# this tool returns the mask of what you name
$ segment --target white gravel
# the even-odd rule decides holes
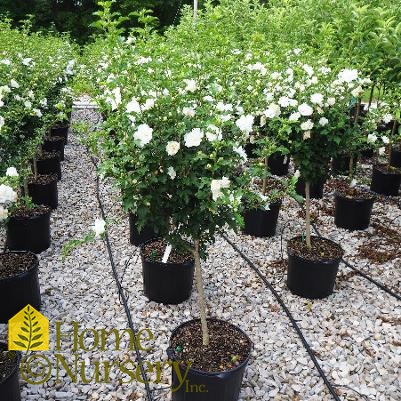
[[[280,232],[284,229],[284,254],[287,239],[301,232],[303,225],[297,204],[291,200],[286,200],[280,213],[277,235],[273,238],[261,239],[229,232],[228,235],[261,270],[278,291],[298,322],[328,377],[335,386],[342,400],[401,401],[401,303],[360,276],[347,274],[351,270],[341,264],[336,292],[325,300],[309,301],[293,295],[286,289],[286,264],[271,263],[280,259]],[[55,321],[63,322],[62,331],[72,333],[72,322],[78,322],[80,329],[124,329],[128,327],[127,319],[119,298],[105,244],[101,241],[80,247],[63,263],[60,259],[60,248],[67,239],[81,237],[87,233],[95,218],[100,216],[95,194],[95,171],[82,145],[71,134],[63,167],[63,178],[59,185],[59,207],[52,215],[52,247],[40,255],[40,278],[43,306],[41,312],[51,320],[51,351],[43,353],[55,364],[54,353],[60,353],[73,366],[72,340],[62,338],[61,351],[55,350]],[[247,264],[222,237],[210,249],[209,259],[203,265],[209,314],[233,322],[245,330],[254,343],[252,358],[246,371],[240,401],[326,401],[332,398],[286,316],[273,296]],[[109,231],[115,261],[136,329],[149,328],[156,338],[146,344],[154,346],[150,352],[142,352],[143,358],[153,363],[166,359],[166,350],[171,330],[184,321],[197,316],[196,289],[188,301],[178,306],[167,306],[149,302],[143,294],[141,267],[137,249],[129,244],[128,218],[122,210],[116,189],[108,182],[101,182],[101,194],[108,217],[114,221]],[[109,384],[83,384],[81,379],[74,383],[62,367],[63,376],[57,383],[55,367],[50,380],[40,385],[29,385],[22,381],[22,400],[146,400],[144,385],[135,380],[129,384],[120,384],[125,377],[115,368],[111,369]],[[322,234],[340,242],[346,252],[345,258],[381,282],[401,291],[401,258],[377,265],[355,256],[357,247],[366,240],[367,234],[376,235],[371,227],[363,234],[335,228],[333,217],[317,211],[321,205],[331,206],[333,198],[329,194],[322,200],[313,200],[313,209],[318,216],[317,224]],[[96,361],[114,361],[135,360],[135,353],[129,349],[127,340],[120,351],[113,351],[115,343],[108,341],[109,350],[77,351],[78,360],[86,364],[87,378],[93,372]],[[155,384],[156,375],[149,375],[156,400],[169,400],[170,371],[165,370],[160,382]],[[375,202],[374,218],[392,219],[401,214],[401,210],[394,205]],[[73,119],[97,121],[98,117],[93,110],[84,108],[73,112]],[[85,345],[88,349],[93,335],[86,333]],[[0,338],[6,336],[6,325],[0,325]],[[400,230],[401,218],[393,223],[394,228]]]

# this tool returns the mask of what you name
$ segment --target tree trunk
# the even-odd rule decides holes
[[[263,178],[262,193],[264,195],[266,195],[267,185],[267,177],[265,177]],[[265,167],[267,171],[268,165],[268,157],[266,157],[265,160]],[[266,174],[266,171],[265,172]]]
[[[305,219],[306,223],[306,243],[308,248],[311,249],[311,227],[310,206],[310,184],[309,182],[305,182],[305,195],[306,199],[305,203],[306,209],[306,215]]]
[[[349,179],[351,183],[353,176],[353,171],[354,157],[352,153],[350,154],[349,169]]]
[[[198,0],[194,0],[194,6],[193,15],[193,19],[194,23],[196,23],[198,10]]]
[[[373,83],[370,94],[369,99],[368,107],[368,111],[369,111],[372,103],[374,91],[375,85],[375,83]]]
[[[394,120],[392,129],[390,137],[389,150],[389,161],[391,160],[392,148],[392,143],[393,145],[392,139],[395,134],[395,133],[397,126],[397,122],[398,121]]]
[[[203,345],[208,347],[209,343],[209,332],[207,324],[206,315],[206,305],[201,267],[200,261],[199,246],[199,240],[195,240],[194,259],[195,257],[195,269],[196,283],[198,294],[198,305],[200,314],[202,330]]]

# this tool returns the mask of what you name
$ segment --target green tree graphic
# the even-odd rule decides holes
[[[43,333],[41,333],[41,327],[39,326],[37,317],[34,310],[32,310],[28,304],[27,311],[24,311],[24,319],[23,324],[20,329],[20,334],[17,334],[21,341],[14,341],[14,343],[20,347],[22,347],[27,351],[33,350],[43,344],[43,341],[38,341],[43,337]]]

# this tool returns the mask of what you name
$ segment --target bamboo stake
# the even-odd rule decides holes
[[[395,133],[397,126],[397,122],[398,121],[394,120],[392,128],[390,137],[389,150],[389,161],[390,163],[392,152],[392,143],[393,145],[392,139]]]
[[[194,23],[195,23],[197,19],[198,7],[198,0],[194,0],[194,4],[193,19]]]
[[[198,304],[201,320],[202,332],[203,346],[209,346],[209,334],[206,317],[206,303],[205,298],[203,281],[200,261],[199,246],[199,240],[195,240],[194,259],[195,257],[195,268],[196,284],[198,292]]]
[[[267,185],[267,177],[264,177],[263,180],[262,191],[263,195],[266,195]],[[268,157],[266,157],[265,160],[265,167],[267,170],[268,166]]]
[[[305,219],[306,223],[306,243],[308,248],[311,249],[311,228],[310,207],[310,183],[306,181],[305,186],[305,195],[306,199],[305,203],[306,209],[306,215]]]
[[[368,107],[368,111],[369,111],[372,103],[374,91],[375,85],[375,83],[373,83],[370,94],[369,99]]]

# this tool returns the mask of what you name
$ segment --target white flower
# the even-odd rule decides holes
[[[313,121],[309,119],[308,120],[302,123],[301,124],[300,126],[303,131],[307,131],[312,129],[314,125]]]
[[[297,169],[294,173],[294,177],[297,179],[299,179],[300,175],[300,170]]]
[[[189,148],[190,147],[195,147],[199,146],[202,140],[204,135],[200,128],[193,128],[190,132],[185,134],[184,136],[185,146]]]
[[[0,117],[0,132],[2,128],[5,124],[5,121],[3,117],[1,115]]]
[[[323,95],[320,93],[316,93],[312,94],[310,99],[311,101],[311,103],[315,104],[322,105],[323,101]]]
[[[93,228],[93,230],[95,233],[95,237],[98,238],[104,233],[105,233],[106,222],[102,219],[97,218],[95,221]]]
[[[298,112],[296,112],[292,113],[289,117],[289,121],[298,121],[301,116],[302,115]]]
[[[327,75],[331,70],[331,69],[325,66],[322,66],[319,70],[322,74]]]
[[[20,86],[16,80],[12,79],[11,78],[10,85],[12,88],[19,88]]]
[[[388,113],[384,115],[382,119],[385,124],[387,124],[389,123],[393,120],[393,116],[390,114]]]
[[[379,155],[381,156],[385,155],[385,147],[380,147],[378,150]]]
[[[355,69],[344,69],[338,73],[338,78],[341,82],[345,82],[350,83],[358,78],[358,71]]]
[[[323,117],[319,119],[319,124],[322,126],[324,126],[328,124],[328,122],[329,122],[327,118]]]
[[[304,71],[310,76],[312,76],[314,72],[313,67],[307,64],[304,64],[303,67]]]
[[[22,64],[26,66],[29,66],[31,64],[32,60],[32,58],[25,58],[22,60]]]
[[[360,86],[357,87],[351,91],[352,96],[357,98],[358,97],[363,93],[363,88]]]
[[[305,103],[304,103],[300,105],[299,104],[298,109],[299,113],[303,116],[309,116],[313,114],[313,108],[307,104]]]
[[[197,85],[195,80],[189,79],[184,79],[184,81],[186,84],[186,86],[184,90],[187,92],[195,92],[197,89]]]
[[[303,140],[305,140],[310,139],[311,135],[311,131],[309,129],[308,131],[304,131],[303,136]]]
[[[228,104],[222,103],[224,102],[219,101],[216,106],[216,109],[220,112],[228,112],[233,111],[233,105],[229,103]]]
[[[222,138],[222,136],[221,129],[212,124],[211,124],[207,126],[208,131],[206,132],[206,136],[208,140],[208,141],[213,142],[211,141],[221,140]]]
[[[40,109],[35,108],[31,110],[33,111],[33,112],[37,117],[41,118],[39,117],[42,117],[42,113]]]
[[[203,100],[209,102],[213,102],[214,100],[214,98],[212,96],[208,95],[207,95],[203,97]]]
[[[226,177],[224,177],[220,180],[212,180],[211,183],[211,187],[212,197],[215,202],[221,195],[222,197],[222,189],[227,188],[230,186],[230,180]]]
[[[169,156],[171,156],[176,155],[180,148],[180,143],[176,141],[169,141],[166,146],[166,151]]]
[[[329,97],[327,100],[327,104],[328,106],[332,106],[334,105],[336,101],[334,97]]]
[[[248,134],[251,132],[252,132],[254,121],[254,116],[250,115],[242,115],[235,123],[236,125],[243,133]]]
[[[274,72],[271,74],[271,78],[274,80],[276,80],[280,78],[281,76],[282,75],[278,72]]]
[[[137,130],[134,134],[134,139],[138,140],[140,142],[138,146],[142,147],[150,142],[152,138],[153,129],[146,124],[140,124],[137,129]]]
[[[8,209],[3,207],[3,206],[0,205],[0,221],[4,220],[8,218]]]
[[[194,117],[195,115],[195,109],[191,107],[184,107],[182,110],[182,112],[185,116],[190,117]]]
[[[376,134],[368,134],[367,139],[367,143],[375,143],[377,139],[377,138]]]
[[[285,96],[281,96],[278,101],[278,104],[282,107],[288,107],[291,103],[291,99],[289,97]]]
[[[382,136],[381,138],[384,144],[386,144],[386,145],[390,143],[390,141],[388,137],[386,136]]]
[[[155,103],[155,100],[152,98],[150,98],[145,101],[145,104],[142,105],[142,109],[143,111],[148,110],[154,107]]]
[[[10,202],[15,202],[17,199],[17,194],[11,187],[7,185],[1,184],[0,187],[0,204],[4,204]]]
[[[110,93],[114,96],[109,96],[106,98],[106,102],[108,102],[111,106],[113,111],[116,110],[121,103],[122,99],[121,98],[121,91],[120,87],[117,87]]]
[[[134,113],[139,113],[141,112],[141,108],[139,103],[138,102],[135,97],[133,97],[130,102],[126,105],[126,112],[129,113],[136,112]]]
[[[238,154],[243,160],[243,161],[247,161],[247,156],[245,150],[242,146],[237,146],[239,147],[233,147],[234,152]]]
[[[40,101],[40,106],[44,108],[46,108],[48,104],[47,98],[45,98]]]
[[[279,105],[274,103],[271,103],[268,108],[264,111],[264,115],[268,118],[275,118],[281,115],[281,109]]]
[[[170,177],[173,181],[174,180],[176,176],[176,172],[174,168],[170,166],[167,171],[167,173]]]
[[[295,55],[299,55],[301,53],[301,49],[297,48],[295,48],[294,50],[293,48],[293,52]]]
[[[24,101],[24,105],[27,109],[31,109],[32,105],[32,104],[29,100],[25,100],[27,101]]]
[[[357,180],[356,179],[352,179],[352,180],[349,186],[351,187],[355,187],[357,184]]]
[[[1,61],[0,59],[0,64],[3,64],[9,66],[11,63],[12,62],[8,59],[2,59]]]
[[[7,168],[6,172],[6,176],[13,177],[18,177],[19,175],[16,168],[14,167],[10,167],[8,168]]]

